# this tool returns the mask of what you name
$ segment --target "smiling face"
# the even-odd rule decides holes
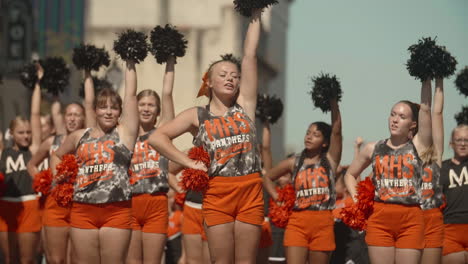
[[[138,101],[139,120],[142,125],[147,124],[153,125],[154,126],[156,122],[159,115],[159,106],[157,102],[157,100],[154,96],[150,95],[151,96],[145,96],[141,97]]]
[[[400,103],[395,104],[392,109],[390,115],[388,119],[388,124],[391,136],[404,136],[408,137],[412,134],[409,133],[416,128],[417,123],[413,119],[413,113],[411,107],[407,104],[402,102],[398,102]]]
[[[115,103],[113,103],[111,98],[107,98],[106,103],[97,105],[95,110],[97,122],[101,129],[105,131],[109,130],[117,126],[119,117],[120,117],[121,111],[119,105]]]
[[[240,73],[237,65],[231,62],[226,61],[222,61],[213,65],[210,72],[209,86],[213,93],[219,96],[224,96],[233,97],[237,96],[239,90],[240,80]]]

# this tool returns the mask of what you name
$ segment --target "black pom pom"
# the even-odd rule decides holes
[[[451,75],[455,72],[457,62],[455,58],[446,50],[445,46],[436,45],[436,39],[432,39],[430,38],[422,38],[417,44],[411,45],[408,49],[410,52],[410,59],[408,60],[406,65],[410,75],[423,81],[429,78],[445,78]]]
[[[468,106],[463,106],[462,110],[460,112],[455,115],[455,119],[457,123],[457,125],[463,125],[461,124],[468,125]]]
[[[110,62],[109,55],[107,51],[103,48],[98,48],[93,45],[87,45],[81,44],[73,49],[73,55],[72,59],[77,69],[84,69],[89,71],[93,70],[98,71],[100,67],[104,65],[109,67]]]
[[[36,83],[38,78],[37,76],[37,72],[36,67],[34,63],[30,63],[25,65],[20,69],[20,79],[23,85],[28,88],[31,89],[33,89],[35,84]]]
[[[283,104],[280,98],[277,98],[275,95],[271,96],[264,94],[258,95],[257,100],[256,116],[263,122],[267,122],[273,124],[277,122],[281,116],[283,111]]]
[[[184,35],[177,31],[176,28],[168,24],[164,28],[160,26],[155,27],[151,32],[150,36],[151,48],[151,53],[155,56],[157,63],[161,64],[167,62],[170,56],[178,57],[182,57],[185,55],[187,46],[187,40],[184,39]]]
[[[331,110],[329,100],[334,98],[339,102],[342,96],[342,92],[340,84],[336,76],[334,75],[330,76],[329,74],[324,74],[322,73],[318,76],[312,78],[313,85],[312,90],[310,93],[315,107],[319,108],[325,113]]]
[[[136,64],[142,61],[146,58],[148,51],[147,35],[142,32],[137,32],[133,30],[127,30],[119,35],[117,40],[114,41],[114,51],[120,56],[122,60],[133,60]]]
[[[106,79],[100,79],[94,76],[92,76],[92,80],[93,80],[95,94],[96,94],[101,90],[105,88],[111,88],[113,87],[111,83]],[[84,82],[81,83],[81,88],[79,92],[80,97],[84,97]]]
[[[468,66],[466,66],[457,76],[455,83],[457,88],[460,93],[466,96],[468,96]]]
[[[271,5],[277,4],[279,2],[276,0],[234,0],[235,10],[241,14],[243,16],[248,17],[252,16],[252,11],[255,9],[262,9],[267,7]]]
[[[0,71],[0,84],[3,84],[3,75]]]
[[[44,75],[41,80],[41,84],[42,88],[46,89],[49,94],[57,95],[65,90],[64,89],[69,83],[70,70],[68,69],[64,60],[62,57],[49,57],[44,60],[41,64],[44,69]]]

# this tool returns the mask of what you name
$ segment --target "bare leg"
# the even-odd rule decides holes
[[[441,264],[442,262],[442,248],[426,248],[423,250],[421,263],[428,264]]]
[[[131,229],[122,229],[116,228],[104,227],[99,230],[100,255],[102,263],[110,263],[121,264],[125,263],[127,255],[131,237]]]
[[[395,248],[393,247],[386,247],[372,246],[368,246],[369,256],[370,262],[373,264],[394,264],[395,262]]]
[[[420,263],[421,260],[422,250],[412,249],[402,249],[398,248],[396,249],[395,258],[395,263],[398,264],[409,264],[413,263],[416,264]]]
[[[446,264],[463,264],[468,263],[468,259],[465,255],[467,254],[466,251],[462,251],[460,252],[452,253],[445,256],[443,256],[443,263]]]
[[[66,263],[68,250],[69,232],[70,227],[44,227],[45,239],[46,247],[47,262],[51,264],[59,264]]]
[[[325,264],[329,263],[329,261],[331,253],[330,251],[309,251],[309,263],[320,264]]]
[[[18,243],[16,233],[8,232],[0,232],[0,246],[4,257],[5,263],[6,264],[14,264],[19,263],[18,260],[19,260]]]
[[[202,264],[203,262],[203,251],[202,240],[201,235],[193,234],[185,234],[187,235],[183,235],[183,239],[182,241],[184,249],[186,254],[186,258],[187,264]],[[209,260],[209,255],[208,258]]]
[[[261,226],[250,224],[243,222],[239,221],[235,221],[234,231],[235,243],[235,263],[255,264],[256,259],[258,246],[260,241],[261,233]]]
[[[100,252],[99,233],[99,229],[87,229],[71,228],[70,233],[72,246],[72,250],[73,254],[72,263],[81,264],[101,264]]]
[[[288,264],[303,264],[307,262],[308,254],[308,248],[304,247],[286,247],[286,259]]]
[[[166,234],[146,233],[142,231],[143,252],[143,256],[144,264],[160,264],[162,259],[163,254],[166,241]]]
[[[212,263],[219,264],[228,264],[233,263],[234,259],[234,222],[229,222],[231,223],[222,224],[209,227],[206,229],[208,240],[209,249]]]
[[[143,259],[142,238],[142,234],[141,230],[133,230],[131,234],[131,238],[129,246],[128,253],[126,261],[127,264],[141,264],[143,263]]]
[[[37,246],[40,240],[40,232],[31,233],[33,232],[29,233],[19,233],[17,234],[18,240],[20,259],[20,263],[23,264],[34,264],[36,260],[37,252]]]

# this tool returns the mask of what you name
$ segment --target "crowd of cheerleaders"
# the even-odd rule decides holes
[[[137,94],[136,64],[145,57],[141,44],[146,37],[133,31],[120,36],[114,49],[125,62],[125,89],[123,99],[111,88],[95,89],[91,71],[100,67],[88,62],[107,61],[100,51],[83,45],[74,60],[84,71],[83,103],[68,103],[62,114],[60,102],[52,102],[50,117],[40,117],[41,86],[56,87],[57,74],[50,74],[52,62],[38,62],[22,77],[32,86],[31,119],[16,117],[10,124],[10,139],[2,143],[0,166],[0,243],[5,263],[33,263],[38,254],[44,253],[48,263],[160,263],[164,255],[166,263],[230,263],[234,262],[257,263],[279,262],[298,263],[466,263],[468,257],[468,125],[458,125],[449,137],[454,157],[442,162],[444,145],[443,124],[443,78],[436,73],[442,69],[435,53],[426,65],[438,65],[435,74],[421,77],[421,103],[399,101],[392,107],[388,122],[390,135],[387,139],[367,144],[361,148],[362,140],[356,140],[354,161],[348,166],[340,166],[342,147],[342,126],[339,102],[342,94],[336,78],[325,75],[315,78],[312,98],[320,109],[331,112],[331,124],[316,121],[308,126],[304,139],[304,149],[273,166],[271,147],[270,124],[278,119],[278,108],[271,109],[276,114],[260,117],[263,124],[261,144],[257,138],[255,115],[269,110],[257,109],[257,68],[256,53],[261,31],[261,8],[252,10],[252,2],[266,6],[276,1],[261,0],[244,2],[236,0],[239,11],[251,19],[246,33],[242,62],[229,55],[211,64],[203,77],[199,95],[210,97],[207,106],[190,108],[175,116],[173,97],[176,57],[184,56],[186,44],[175,29],[159,27],[152,32],[153,51],[158,62],[166,63],[161,96],[151,90],[144,90]],[[194,148],[187,153],[177,149],[171,141],[186,132],[192,133]],[[372,163],[372,173],[365,181],[357,182],[363,172]],[[162,43],[158,39],[172,39]]]

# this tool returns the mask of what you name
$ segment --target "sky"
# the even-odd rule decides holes
[[[457,73],[468,64],[468,1],[464,0],[441,1],[437,0],[394,0],[390,1],[374,0],[340,1],[336,0],[295,0],[290,9],[287,55],[287,77],[285,106],[286,138],[286,152],[302,151],[304,135],[309,124],[315,121],[323,121],[330,123],[330,113],[324,114],[318,109],[314,109],[311,98],[308,93],[312,86],[311,77],[323,72],[335,74],[340,79],[343,95],[340,105],[343,123],[343,145],[342,164],[349,164],[353,158],[353,148],[355,137],[362,136],[366,142],[379,140],[389,137],[387,121],[391,107],[397,102],[404,99],[419,102],[421,83],[409,75],[405,65],[409,57],[407,48],[423,37],[437,37],[437,44],[445,46],[457,60]],[[468,105],[468,98],[461,96],[455,87],[455,75],[444,81],[445,98],[444,115],[445,147],[444,158],[450,158],[453,153],[448,144],[450,132],[456,125],[453,116],[461,110],[463,104]]]

